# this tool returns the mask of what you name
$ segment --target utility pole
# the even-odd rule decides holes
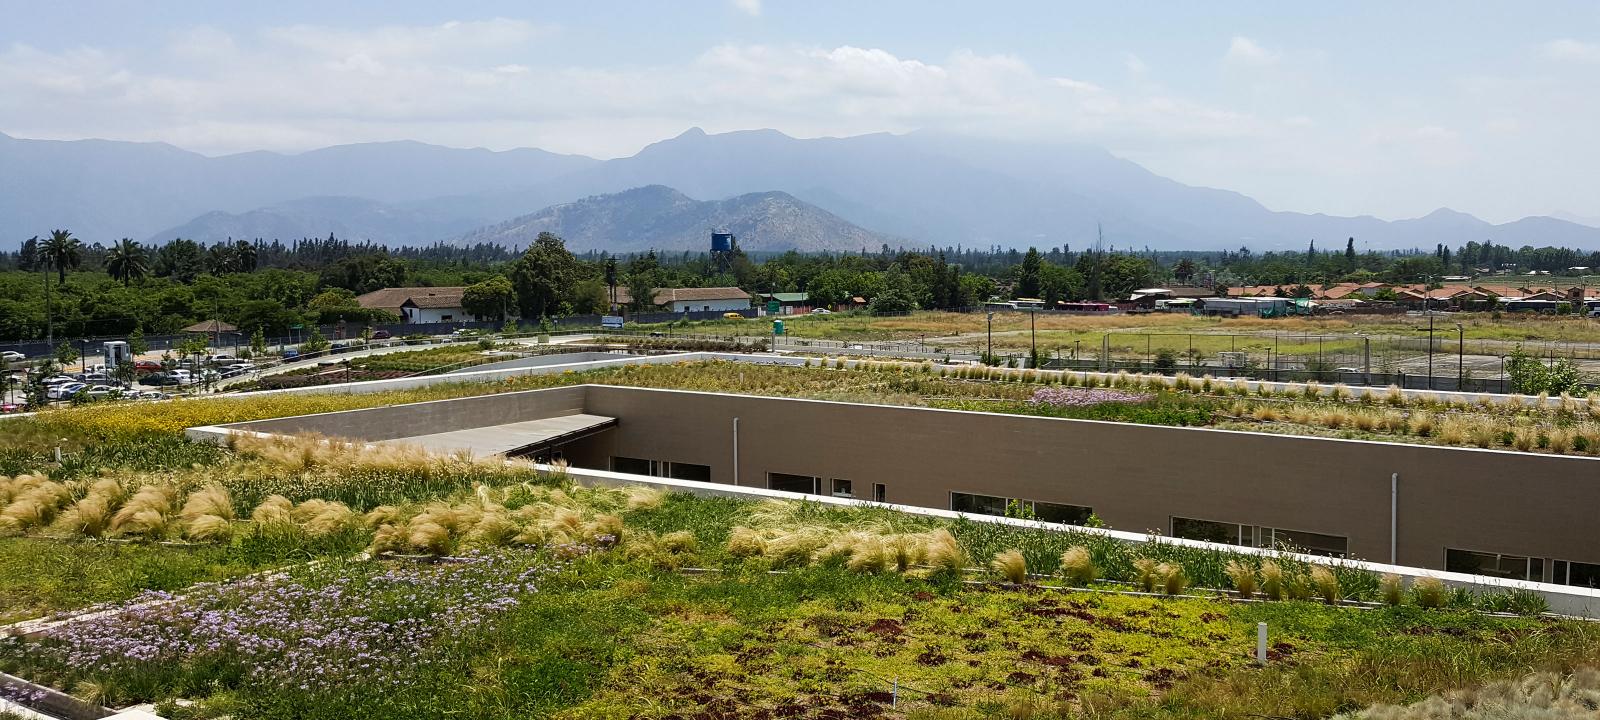
[[[1030,330],[1031,340],[1030,367],[1036,367],[1038,363],[1037,342],[1035,321],[1036,315],[1036,310],[1030,308]]]
[[[992,324],[994,313],[991,311],[987,313],[987,339],[986,364],[993,359],[992,344]]]
[[[1433,355],[1434,357],[1434,317],[1431,312],[1431,305],[1429,312],[1428,345],[1428,389],[1433,391],[1434,387],[1433,375],[1434,373]]]
[[[1464,326],[1460,323],[1456,323],[1458,334],[1458,381],[1456,390],[1459,392],[1464,392]]]
[[[54,347],[53,338],[53,314],[49,280],[50,272],[49,262],[46,261],[43,273],[44,277],[44,285],[47,309],[47,343],[53,352]]]

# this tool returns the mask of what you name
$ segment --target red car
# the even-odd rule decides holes
[[[5,402],[7,403],[0,403],[0,414],[7,414],[21,412],[25,409],[23,405],[15,403]]]
[[[135,371],[139,373],[149,373],[161,371],[162,367],[159,362],[148,360],[139,360],[134,362]]]
[[[377,330],[372,333],[371,338],[375,340],[386,340],[391,338],[391,333],[386,330]]]

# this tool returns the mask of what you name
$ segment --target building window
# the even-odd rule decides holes
[[[1559,560],[1555,560],[1552,564],[1553,568],[1551,582],[1558,584],[1595,588],[1600,586],[1600,564],[1596,564]]]
[[[1348,537],[1303,531],[1178,517],[1174,516],[1171,520],[1172,537],[1250,547],[1274,548],[1285,546],[1307,554],[1335,557],[1348,557]]]
[[[657,475],[657,463],[652,460],[614,456],[611,459],[611,468],[612,472],[653,476]]]
[[[851,481],[847,479],[833,479],[831,482],[831,493],[833,497],[846,498],[853,498],[852,485]]]
[[[453,315],[446,314],[441,316],[440,321],[443,322],[448,322],[453,320]]]
[[[821,494],[820,487],[820,479],[813,476],[805,476],[768,472],[768,489],[809,494]]]
[[[1033,501],[1031,505],[1034,516],[1039,520],[1054,523],[1080,525],[1084,524],[1092,514],[1092,510],[1087,507],[1063,504]]]
[[[873,485],[874,501],[879,502],[887,502],[886,497],[886,486],[881,483],[876,483]]]
[[[1006,516],[1013,505],[1025,516],[1034,518],[1045,522],[1082,525],[1093,512],[1089,507],[986,495],[952,492],[951,497],[951,509],[958,512],[999,516]]]
[[[1445,552],[1446,571],[1473,574],[1507,579],[1544,581],[1544,559],[1538,558],[1472,551],[1447,548]]]
[[[957,512],[988,515],[1005,516],[1008,503],[1007,498],[974,494],[951,492],[951,509]]]
[[[707,482],[711,481],[711,466],[695,464],[671,462],[668,469],[668,476],[675,479]]]

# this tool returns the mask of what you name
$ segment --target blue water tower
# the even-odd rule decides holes
[[[712,252],[731,252],[734,239],[734,235],[730,233],[725,233],[713,232],[711,236],[711,248]]]

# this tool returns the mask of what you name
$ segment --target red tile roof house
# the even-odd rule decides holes
[[[465,312],[461,305],[465,287],[415,287],[411,288],[385,288],[361,295],[356,298],[357,304],[365,308],[386,310],[400,316],[405,323],[428,323],[455,322],[477,319]]]

